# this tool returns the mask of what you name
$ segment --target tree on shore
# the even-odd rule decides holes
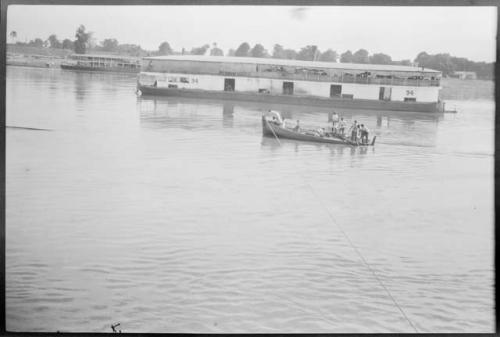
[[[73,43],[74,42],[69,39],[64,39],[62,42],[62,48],[65,49],[72,49],[74,48]]]
[[[389,55],[381,53],[376,53],[369,57],[369,59],[371,64],[375,64],[388,65],[393,63],[392,60],[392,59]]]
[[[431,55],[425,52],[420,52],[415,59],[415,61],[419,66],[436,70],[441,71],[444,76],[448,76],[457,71],[471,71],[476,73],[478,78],[488,80],[492,80],[494,77],[494,67],[495,63],[477,62],[472,61],[465,58],[455,57],[447,53],[442,53]]]
[[[224,53],[222,49],[218,48],[216,43],[213,43],[213,46],[211,50],[210,51],[210,56],[224,56]]]
[[[119,44],[116,49],[116,52],[121,54],[125,54],[131,56],[139,57],[148,54],[143,50],[140,45],[130,44]]]
[[[92,35],[91,31],[90,33],[85,31],[85,27],[84,25],[80,25],[77,30],[75,34],[76,41],[75,39],[74,43],[74,47],[75,53],[80,54],[85,54],[87,49],[89,46],[89,41]]]
[[[54,34],[53,34],[48,37],[48,41],[50,46],[50,48],[60,48],[62,47],[62,43],[58,40],[56,35]]]
[[[28,44],[28,46],[36,47],[40,48],[44,47],[44,42],[41,38],[37,38],[33,40],[31,40]]]
[[[407,60],[396,61],[392,61],[391,65],[392,64],[395,65],[412,66],[412,62],[410,60],[406,59]]]
[[[158,48],[158,54],[161,55],[169,55],[173,53],[172,49],[168,42],[165,41],[160,44]]]
[[[368,51],[364,49],[359,49],[359,50],[355,52],[352,56],[352,63],[360,63],[365,64],[370,63],[370,60]]]
[[[297,59],[297,52],[295,50],[291,49],[285,49],[284,52],[285,59]]]
[[[337,62],[338,56],[337,52],[331,49],[328,49],[328,50],[320,54],[319,59],[319,61],[326,62]]]
[[[297,59],[299,60],[314,61],[316,58],[319,52],[317,46],[313,45],[308,45],[308,46],[301,48],[297,55]]]
[[[283,46],[279,44],[275,44],[273,47],[273,52],[272,57],[278,59],[297,59],[297,53],[295,50],[291,49],[284,49],[284,47]]]
[[[425,52],[420,52],[417,56],[415,60],[419,65],[421,67],[429,68],[442,71],[443,75],[447,76],[453,73],[456,69],[456,65],[451,59],[450,55],[446,53],[442,54],[430,55]],[[466,69],[459,69],[462,70],[468,70]]]
[[[101,42],[102,50],[105,51],[111,52],[116,51],[119,44],[117,40],[118,39],[111,38],[107,38],[109,39],[105,39]]]
[[[266,49],[260,44],[256,44],[249,52],[249,56],[259,58],[264,58],[269,56],[269,55]]]
[[[343,63],[352,63],[353,61],[353,55],[351,51],[349,50],[347,50],[347,51],[341,54],[340,62]]]
[[[247,42],[244,42],[237,48],[235,52],[235,56],[240,57],[247,57],[249,56],[250,46]]]
[[[283,46],[282,46],[279,44],[275,44],[273,47],[273,48],[272,58],[279,59],[286,59],[285,54]]]
[[[190,54],[195,55],[205,55],[205,54],[210,47],[210,45],[208,44],[202,45],[204,46],[192,48]]]

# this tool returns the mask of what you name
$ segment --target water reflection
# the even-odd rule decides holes
[[[407,324],[342,235],[341,228],[383,276],[423,332],[492,331],[494,319],[493,198],[494,102],[460,102],[464,113],[441,116],[355,111],[347,117],[361,120],[378,136],[376,147],[363,148],[303,142],[262,137],[260,114],[267,109],[281,110],[289,116],[312,124],[327,123],[328,109],[220,101],[173,99],[136,99],[133,78],[114,82],[118,95],[108,95],[109,82],[100,77],[62,71],[56,100],[50,98],[52,70],[9,69],[7,85],[7,116],[14,124],[57,129],[53,132],[7,131],[6,200],[7,249],[6,254],[6,297],[8,330],[25,331],[86,330],[109,331],[109,308],[120,308],[122,317],[134,317],[124,331],[194,331],[223,333],[245,330],[249,332],[352,331],[408,332]],[[90,79],[85,85],[84,99],[75,99],[75,77]],[[108,289],[118,291],[117,296],[98,296]],[[75,100],[82,118],[74,118]],[[48,75],[47,82],[38,78],[41,71]],[[332,325],[321,321],[322,316],[332,320]],[[289,304],[301,302],[297,310]],[[156,323],[167,317],[165,326]],[[434,148],[417,148],[429,144]]]
[[[141,96],[137,99],[142,102],[152,102],[156,105],[168,105],[181,104],[188,105],[192,104],[197,105],[204,105],[225,107],[227,113],[236,107],[240,107],[246,110],[258,111],[277,110],[286,118],[292,118],[313,116],[316,120],[319,114],[321,122],[328,122],[328,117],[332,110],[328,108],[266,103],[223,100],[214,100],[173,97],[151,96]],[[405,112],[355,109],[335,108],[335,110],[340,116],[348,120],[360,119],[377,126],[382,126],[384,118],[389,125],[389,119],[397,120],[402,122],[411,124],[416,121],[423,121],[436,123],[443,119],[443,113],[437,113]]]
[[[75,98],[79,101],[84,101],[87,90],[92,90],[92,88],[89,88],[89,83],[88,79],[83,76],[86,74],[78,73],[74,75],[74,90]]]
[[[266,151],[279,152],[283,149],[288,149],[292,148],[296,153],[303,152],[328,152],[333,157],[343,157],[344,155],[348,155],[352,156],[359,155],[363,156],[369,153],[375,153],[375,147],[357,147],[348,145],[336,144],[317,143],[285,139],[280,138],[279,141],[275,138],[271,136],[262,136],[261,144],[261,148]]]
[[[62,70],[57,71],[57,79],[59,82],[61,78],[73,82],[73,92],[77,101],[82,101],[86,99],[89,94],[96,95],[100,95],[105,94],[108,99],[117,95],[125,88],[129,88],[129,82],[134,79],[129,74],[107,73],[99,73],[83,71]]]
[[[177,99],[145,99],[140,96],[137,100],[137,107],[140,117],[141,125],[150,128],[178,128],[191,130],[201,128],[211,129],[224,127],[229,128],[233,128],[233,121],[234,107],[230,105],[196,103],[194,102],[184,102]]]
[[[281,112],[286,119],[299,120],[305,128],[310,127],[327,126],[330,109],[286,105],[231,101],[166,97],[137,97],[137,104],[142,125],[155,128],[171,127],[189,129],[195,129],[200,127],[213,129],[220,128],[260,128],[260,117],[263,112],[271,109]],[[377,143],[422,146],[435,146],[439,122],[443,119],[443,114],[361,110],[335,109],[348,123],[348,127],[355,120],[366,125],[371,131],[370,136],[377,136]]]
[[[232,128],[234,125],[234,104],[232,103],[224,103],[223,106],[223,126],[226,128]]]

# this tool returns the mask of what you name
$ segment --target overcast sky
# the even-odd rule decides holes
[[[74,39],[74,33],[79,24],[84,24],[98,42],[106,38],[115,38],[121,43],[139,44],[143,49],[156,50],[161,42],[167,41],[175,51],[215,43],[226,52],[231,48],[235,49],[243,42],[248,42],[251,46],[260,42],[270,53],[275,43],[297,50],[307,45],[317,45],[321,51],[331,48],[340,54],[347,50],[355,51],[361,48],[367,49],[371,54],[381,52],[388,54],[395,60],[414,59],[419,52],[425,51],[431,54],[447,52],[454,56],[465,57],[475,61],[495,62],[495,41],[497,20],[495,7],[300,7],[278,6],[55,6],[27,6],[16,5],[8,7],[7,34],[13,30],[17,32],[19,41],[31,40],[37,37],[45,39],[54,32],[60,40],[67,38]]]

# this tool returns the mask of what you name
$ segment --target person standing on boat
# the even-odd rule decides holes
[[[357,122],[358,121],[354,120],[353,124],[350,129],[351,135],[351,140],[352,142],[356,142],[357,138]]]
[[[343,118],[344,117],[342,117],[339,122],[338,127],[338,131],[340,135],[344,136],[345,130],[345,129],[347,125]]]
[[[361,133],[361,141],[363,144],[367,144],[368,143],[369,129],[362,124],[361,125],[361,129],[360,127]]]
[[[339,122],[339,117],[338,113],[334,111],[331,118],[332,122],[333,130],[334,134],[337,128],[337,126]]]

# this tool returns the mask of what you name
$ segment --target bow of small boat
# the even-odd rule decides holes
[[[264,135],[266,135],[273,136],[273,132],[271,124],[263,114],[262,119],[263,136]]]

